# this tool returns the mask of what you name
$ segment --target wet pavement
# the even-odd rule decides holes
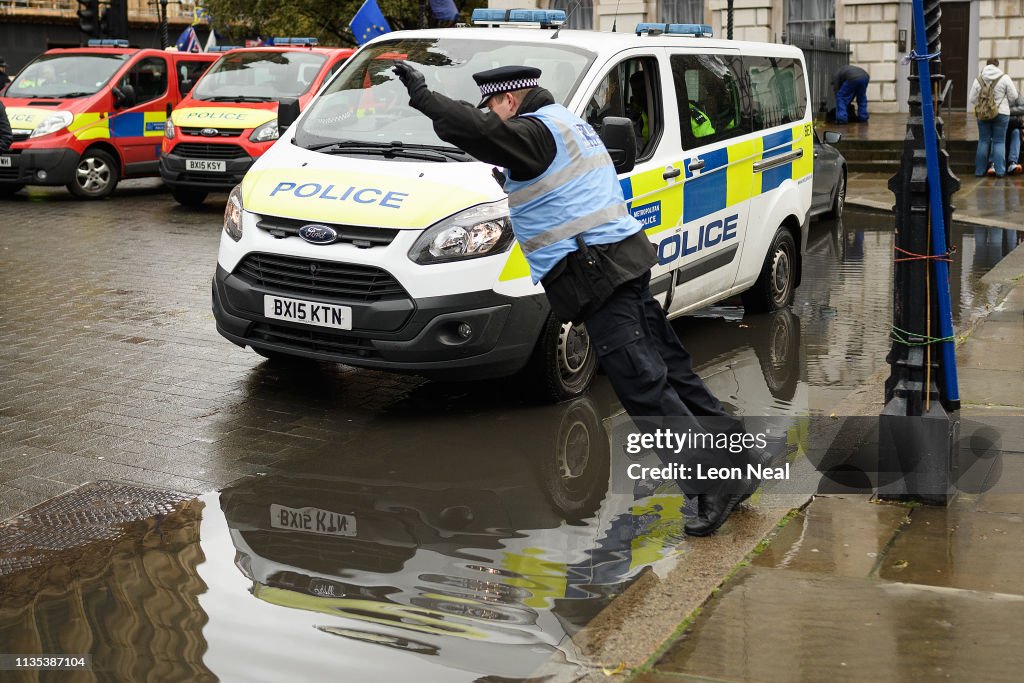
[[[280,680],[299,671],[307,679],[330,678],[342,667],[358,680],[522,678],[541,671],[567,676],[582,666],[573,639],[622,591],[635,590],[652,567],[661,576],[685,566],[693,547],[680,536],[683,500],[677,490],[609,490],[609,473],[626,456],[610,449],[603,422],[621,410],[603,377],[586,397],[558,406],[534,406],[513,383],[447,384],[332,365],[276,366],[218,337],[209,310],[209,287],[219,235],[220,209],[211,203],[199,212],[178,207],[151,185],[140,182],[106,203],[78,203],[54,190],[3,203],[5,238],[0,257],[0,518],[9,517],[90,481],[105,480],[137,487],[139,501],[160,500],[164,488],[203,495],[81,542],[58,533],[69,524],[46,512],[5,522],[0,554],[0,638],[33,652],[92,653],[96,676],[137,679],[140,671],[166,671],[169,679]],[[676,327],[712,390],[738,415],[828,414],[847,394],[886,367],[892,240],[890,217],[850,210],[842,223],[813,223],[804,279],[791,312],[745,317],[737,306],[725,305],[677,321]],[[958,253],[951,277],[956,314],[962,327],[986,313],[1006,288],[983,277],[1017,242],[1016,232],[968,227],[954,231]],[[769,515],[754,513],[710,544],[734,542],[741,555],[775,523]],[[49,522],[48,545],[12,541],[44,516]],[[152,635],[146,648],[128,645],[140,630]],[[100,519],[95,502],[78,505]]]

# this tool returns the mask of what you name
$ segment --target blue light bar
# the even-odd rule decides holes
[[[218,45],[210,48],[207,52],[226,52],[232,50],[241,48],[243,46],[237,45]]]
[[[314,37],[276,37],[272,40],[274,41],[274,46],[317,46],[319,43],[318,39]]]
[[[560,10],[514,9],[509,10],[486,8],[478,8],[473,10],[470,22],[476,25],[515,24],[523,24],[538,25],[542,27],[553,27],[563,25],[566,21],[566,11]]]
[[[125,39],[91,39],[87,41],[87,47],[111,47],[126,48],[130,46],[129,41]]]
[[[709,38],[713,37],[713,31],[710,25],[702,24],[673,24],[651,23],[641,23],[636,26],[636,35],[641,35],[645,33],[649,35],[662,35],[685,36],[704,37]]]

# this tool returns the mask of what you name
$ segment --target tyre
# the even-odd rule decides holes
[[[172,195],[177,202],[182,205],[192,207],[202,205],[208,195],[208,192],[188,189],[175,188],[171,190]]]
[[[832,205],[827,215],[832,218],[838,219],[842,217],[845,204],[846,188],[846,169],[841,170]]]
[[[593,515],[597,510],[606,492],[610,463],[610,453],[609,442],[603,427],[600,414],[590,397],[585,396],[557,408],[563,411],[554,438],[551,452],[537,453],[540,462],[542,488],[553,507],[561,517],[571,522],[577,522]]]
[[[796,270],[798,265],[796,245],[790,232],[784,228],[780,228],[773,239],[760,274],[753,286],[741,295],[746,312],[753,313],[770,312],[784,308],[792,302],[795,292]]]
[[[769,391],[774,398],[788,403],[794,398],[798,384],[800,369],[799,361],[801,332],[799,318],[790,310],[784,309],[771,314],[767,317],[768,327],[767,339],[763,339],[763,343],[755,344],[754,349]]]
[[[597,358],[584,325],[563,324],[550,315],[545,322],[530,361],[525,371],[532,388],[543,400],[557,402],[577,397],[587,390],[596,372]]]
[[[111,195],[119,182],[119,164],[111,155],[100,149],[90,149],[83,154],[76,166],[73,181],[66,186],[76,197],[87,199],[100,199]]]
[[[0,185],[0,198],[10,197],[22,189],[25,185],[19,184],[4,183]]]

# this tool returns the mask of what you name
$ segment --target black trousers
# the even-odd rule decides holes
[[[602,365],[627,413],[634,418],[646,416],[670,417],[705,416],[726,416],[724,409],[693,369],[691,357],[677,337],[659,303],[654,299],[649,287],[650,271],[618,287],[604,305],[584,321]]]

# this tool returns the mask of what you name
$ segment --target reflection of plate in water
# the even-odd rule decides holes
[[[417,653],[431,655],[439,655],[439,648],[430,644],[404,638],[377,633],[367,632],[337,627],[317,625],[317,629],[323,632],[351,639]]]

